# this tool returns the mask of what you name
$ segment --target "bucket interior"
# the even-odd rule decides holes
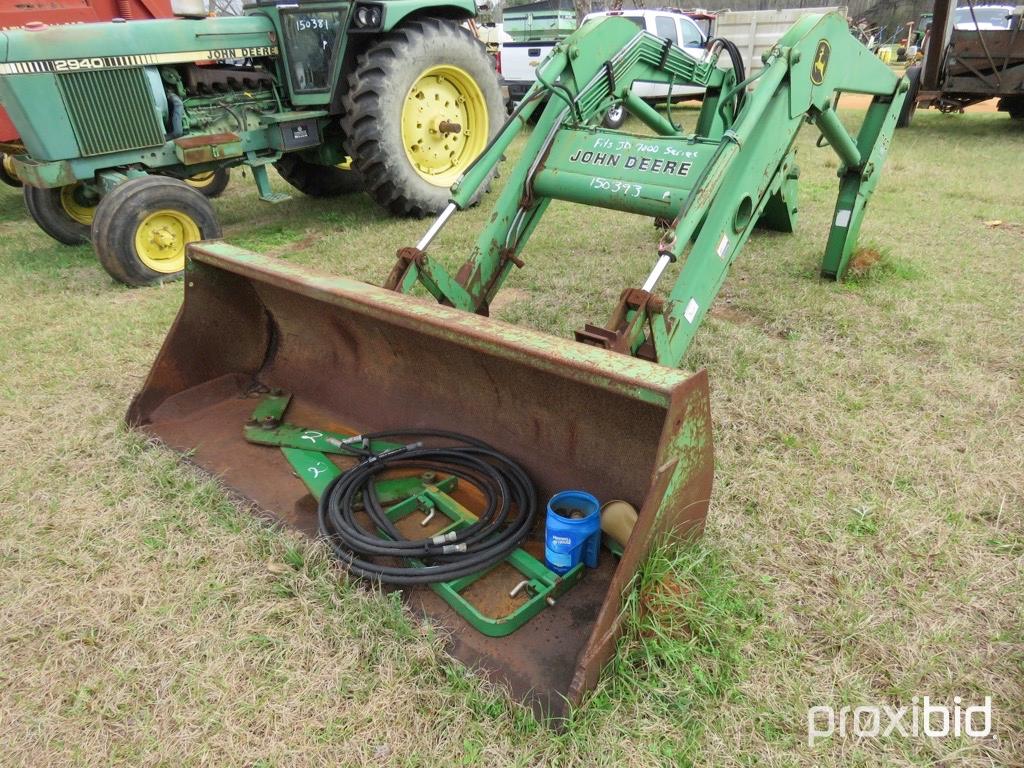
[[[474,630],[428,587],[403,590],[409,604],[451,630],[451,653],[541,710],[556,715],[594,682],[617,637],[621,591],[658,531],[700,529],[710,492],[711,452],[706,379],[433,304],[349,280],[315,274],[215,242],[193,247],[186,275],[185,301],[147,381],[129,410],[128,421],[156,437],[265,510],[309,534],[316,535],[316,504],[278,449],[245,442],[242,429],[264,391],[275,387],[293,394],[285,420],[305,427],[355,432],[434,428],[461,432],[487,442],[522,464],[537,485],[539,508],[535,530],[523,549],[542,561],[546,501],[559,490],[582,489],[601,499],[626,499],[642,512],[622,562],[603,549],[597,566],[550,607],[508,637],[488,637]],[[508,593],[521,576],[513,567],[500,566],[462,593],[486,615],[502,616],[517,606]],[[461,501],[471,508],[473,495],[464,489]]]

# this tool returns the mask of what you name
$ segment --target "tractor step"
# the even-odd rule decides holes
[[[291,199],[291,195],[273,191],[266,166],[274,161],[273,159],[256,157],[251,152],[245,163],[251,168],[258,192],[259,199],[265,202],[276,204]]]

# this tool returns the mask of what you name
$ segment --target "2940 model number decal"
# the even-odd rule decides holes
[[[51,73],[58,73],[149,66],[209,60],[224,60],[269,57],[279,56],[279,47],[270,45],[169,53],[42,60],[4,63],[0,65],[0,75]]]

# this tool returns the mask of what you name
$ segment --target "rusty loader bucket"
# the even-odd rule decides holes
[[[288,421],[325,428],[361,432],[415,427],[457,430],[485,441],[522,464],[536,484],[541,503],[565,488],[585,489],[601,499],[625,499],[640,512],[621,560],[604,551],[598,564],[556,602],[508,637],[489,637],[475,630],[428,587],[405,588],[409,605],[452,630],[452,655],[503,684],[538,709],[556,715],[594,686],[619,637],[623,596],[657,536],[699,532],[706,514],[714,472],[707,378],[537,332],[343,278],[316,273],[217,242],[193,245],[186,273],[184,302],[143,388],[130,406],[129,423],[188,456],[194,463],[284,522],[315,535],[316,503],[278,451],[245,441],[242,430],[264,392],[282,390],[291,394]],[[474,588],[483,611],[501,612],[509,581],[496,571],[493,579],[483,578]],[[542,559],[543,514],[524,549]]]

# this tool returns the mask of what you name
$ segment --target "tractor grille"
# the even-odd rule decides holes
[[[83,156],[89,156],[163,144],[165,140],[164,128],[157,115],[144,70],[140,68],[85,71],[58,74],[58,82],[69,118]]]

